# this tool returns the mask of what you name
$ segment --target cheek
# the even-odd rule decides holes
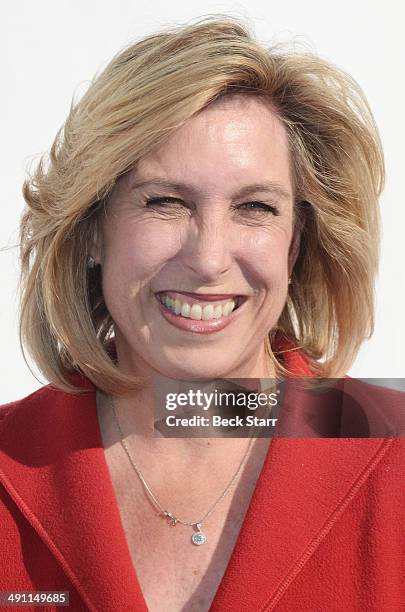
[[[273,227],[271,231],[261,231],[250,237],[249,241],[245,240],[243,251],[245,262],[249,262],[249,266],[254,274],[263,282],[275,285],[282,283],[288,269],[288,258],[290,239],[290,233]]]
[[[107,278],[117,282],[123,279],[134,282],[146,280],[154,275],[178,251],[181,239],[178,231],[174,228],[163,227],[158,223],[142,223],[132,224],[128,223],[126,227],[122,227],[108,238],[105,249],[104,271]]]

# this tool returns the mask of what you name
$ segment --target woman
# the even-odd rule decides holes
[[[286,402],[276,441],[266,437],[155,437],[155,381],[209,381],[213,379],[272,379],[344,376],[360,346],[373,330],[373,295],[379,231],[378,201],[384,172],[380,141],[366,101],[355,81],[331,65],[310,55],[285,54],[259,46],[243,25],[231,18],[211,18],[147,37],[117,55],[71,111],[51,150],[49,165],[42,163],[23,189],[27,205],[21,224],[22,287],[21,339],[51,384],[4,408],[1,431],[1,591],[68,591],[72,610],[401,610],[404,602],[403,522],[396,519],[404,507],[402,442],[389,436],[355,440],[335,419],[320,429],[298,401]],[[374,399],[400,407],[399,394],[375,388]]]

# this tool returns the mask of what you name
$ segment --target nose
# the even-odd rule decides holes
[[[185,267],[192,271],[194,275],[202,283],[214,282],[223,275],[231,268],[233,256],[233,250],[232,246],[234,237],[233,233],[236,229],[230,227],[230,222],[222,215],[215,214],[201,220],[194,219],[190,222],[186,239],[182,253],[183,263]]]

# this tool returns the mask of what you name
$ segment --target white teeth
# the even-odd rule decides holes
[[[219,305],[215,307],[214,310],[213,318],[215,319],[219,319],[222,315],[222,306]]]
[[[175,314],[179,315],[181,312],[182,305],[179,299],[176,299],[174,304],[174,308]]]
[[[181,316],[188,317],[190,316],[191,307],[190,306],[188,303],[183,303],[181,309]]]
[[[202,316],[202,309],[200,305],[198,304],[193,304],[191,308],[190,314],[190,318],[197,320],[201,320]]]
[[[232,300],[221,305],[207,304],[203,306],[195,303],[191,305],[185,302],[181,302],[178,298],[174,299],[164,294],[159,296],[159,300],[169,309],[173,311],[176,315],[180,315],[187,318],[191,318],[195,320],[207,320],[218,319],[224,316],[228,316],[235,308],[238,301]]]
[[[235,303],[229,302],[223,306],[223,315],[227,316],[233,310],[234,304]]]
[[[206,305],[202,310],[202,319],[205,320],[209,320],[213,318],[214,310],[214,309],[213,305]]]

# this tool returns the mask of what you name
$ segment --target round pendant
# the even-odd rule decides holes
[[[197,532],[192,535],[192,542],[196,545],[201,545],[205,543],[207,538],[206,538],[205,534],[201,532]]]
[[[191,538],[192,542],[196,545],[199,546],[205,543],[207,539],[206,535],[201,531],[201,524],[197,522],[196,527],[198,531],[194,533],[193,534]]]

